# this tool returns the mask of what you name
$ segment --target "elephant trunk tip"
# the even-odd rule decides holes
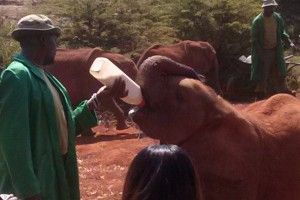
[[[146,103],[143,98],[143,101],[131,109],[130,110],[128,113],[128,115],[131,120],[131,121],[135,121],[133,119],[135,115],[136,115],[138,111],[143,109],[143,108],[146,104]]]

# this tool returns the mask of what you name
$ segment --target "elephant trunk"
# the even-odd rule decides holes
[[[147,73],[154,71],[158,72],[163,75],[174,76],[183,76],[201,81],[201,82],[205,82],[205,78],[203,75],[199,74],[193,69],[190,67],[176,62],[164,56],[155,55],[146,59],[141,65],[140,68],[143,71]]]
[[[146,103],[144,107],[136,107],[132,109],[129,113],[129,117],[137,123],[142,121],[149,111],[158,107],[156,106],[163,102],[170,97],[168,91],[170,87],[166,87],[168,83],[168,78],[172,79],[172,76],[185,77],[197,80],[204,82],[205,77],[197,74],[195,70],[190,67],[181,64],[174,61],[169,58],[162,56],[157,55],[148,58],[140,65],[137,79],[137,83],[141,86],[144,99]]]

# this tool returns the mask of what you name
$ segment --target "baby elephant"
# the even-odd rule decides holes
[[[284,94],[278,94],[266,100],[257,102],[250,105],[242,110],[238,110],[208,87],[197,79],[195,72],[188,67],[175,62],[163,56],[153,56],[144,61],[139,70],[137,80],[142,90],[146,105],[132,113],[132,117],[144,133],[150,137],[160,140],[164,143],[176,144],[185,150],[193,160],[197,168],[203,193],[206,200],[300,200],[300,102],[297,98]]]

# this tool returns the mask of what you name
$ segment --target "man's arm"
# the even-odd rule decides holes
[[[280,15],[276,15],[278,16],[279,23],[281,27],[280,26],[281,30],[281,38],[282,40],[285,44],[293,49],[293,51],[299,51],[299,49],[293,42],[290,38],[290,37],[286,31],[285,32],[285,27],[284,22],[281,16]]]
[[[294,51],[296,47],[292,40],[291,40],[289,36],[286,32],[287,31],[283,30],[281,38],[284,43],[288,46],[292,48]]]
[[[259,59],[263,61],[264,59],[264,55],[262,47],[262,44],[259,44],[259,31],[260,33],[258,22],[258,18],[256,18],[252,23],[251,34],[252,38],[252,42],[255,49],[259,58]]]
[[[105,99],[112,98],[121,98],[125,97],[128,93],[129,92],[125,90],[125,81],[120,78],[117,78],[111,87],[103,87],[98,90],[90,99],[85,101],[78,105],[78,106],[73,112],[76,124],[76,132],[77,134],[88,128],[90,128],[98,124],[94,123],[94,115],[91,114],[92,113],[94,114],[95,110],[99,110],[101,108],[102,104],[101,102]]]
[[[128,91],[125,91],[125,81],[120,78],[116,79],[111,87],[107,87],[105,86],[99,89],[97,93],[96,93],[89,99],[87,103],[90,110],[100,109],[101,105],[101,101],[104,99],[113,98],[122,98],[128,95]]]
[[[38,181],[33,169],[31,153],[30,136],[28,99],[29,97],[27,88],[27,83],[22,76],[23,72],[18,73],[10,71],[5,71],[2,75],[0,81],[0,152],[4,162],[8,170],[7,172],[11,179],[15,194],[13,194],[21,198],[27,198],[39,194],[40,190]]]
[[[294,44],[290,38],[288,39],[289,43],[290,46],[294,52],[299,52],[300,51],[299,47],[298,47]]]

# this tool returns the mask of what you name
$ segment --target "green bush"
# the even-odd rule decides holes
[[[19,45],[17,42],[12,39],[10,35],[13,29],[14,29],[14,25],[8,24],[0,24],[1,29],[0,30],[0,55],[2,55],[3,61],[3,63],[0,62],[0,68],[4,68],[11,62],[13,54],[19,51],[20,50]]]
[[[260,8],[261,4],[256,1],[246,0],[237,1],[233,0],[190,0],[181,2],[177,0],[174,10],[175,10],[172,23],[178,31],[178,37],[184,39],[208,41],[214,46],[220,59],[224,57],[231,57],[250,53],[251,29],[251,23],[255,16],[261,12]]]
[[[64,9],[55,10],[55,20],[57,20],[62,28],[63,33],[60,39],[61,45],[72,48],[89,47],[98,47],[115,52],[125,54],[134,50],[144,48],[154,43],[172,43],[175,39],[175,32],[173,28],[168,26],[152,8],[159,5],[154,5],[156,1],[143,0],[139,1],[130,0],[124,1],[120,0],[112,1],[105,1],[83,0],[79,1],[69,0],[63,0]],[[47,12],[48,8],[47,4],[60,3],[60,1],[56,2],[48,1],[48,3],[40,6],[40,8]],[[58,20],[61,18],[65,20]]]

